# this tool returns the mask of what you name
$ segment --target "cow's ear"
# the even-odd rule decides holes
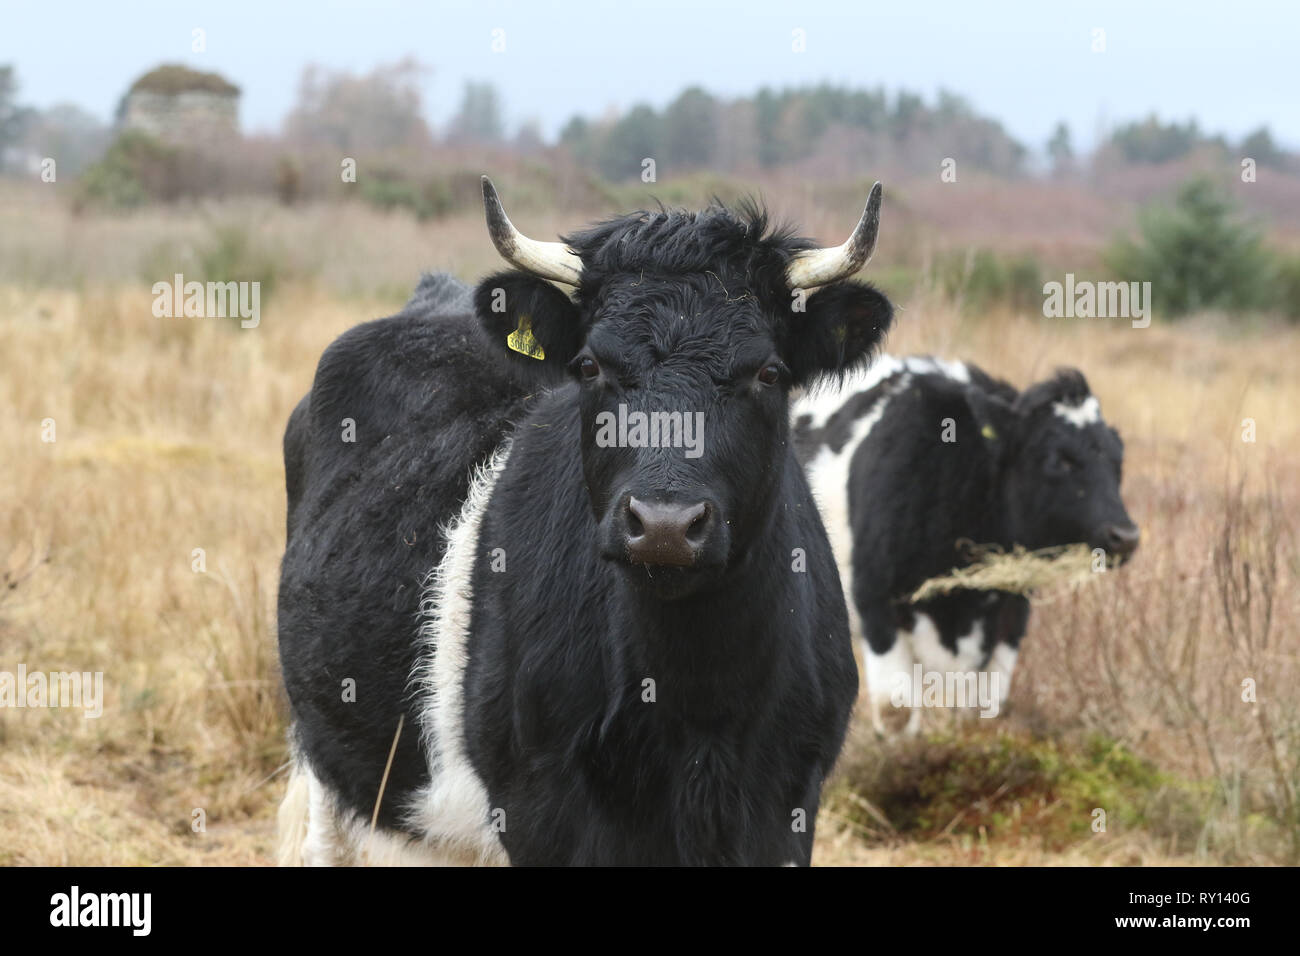
[[[548,281],[522,272],[507,271],[490,276],[479,283],[474,296],[476,314],[493,348],[497,348],[513,368],[524,374],[544,379],[562,377],[569,363],[583,344],[584,336],[579,310],[569,297]]]
[[[968,385],[965,389],[965,398],[974,419],[981,443],[992,452],[995,459],[1000,459],[1013,447],[1020,428],[1021,414],[1004,398],[976,385]]]
[[[792,318],[788,362],[796,384],[808,384],[820,375],[842,374],[868,362],[881,342],[892,321],[893,309],[886,296],[867,283],[847,281],[828,286],[807,296],[800,315],[797,299]]]

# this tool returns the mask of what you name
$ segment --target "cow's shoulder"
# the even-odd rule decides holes
[[[1009,404],[1014,402],[1019,395],[1019,391],[1006,381],[989,374],[979,367],[971,363],[963,363],[972,386],[980,389],[986,393],[1002,399]]]
[[[290,418],[284,444],[291,527],[307,521],[317,526],[331,507],[371,514],[371,525],[360,526],[357,532],[372,536],[374,523],[414,514],[435,523],[447,520],[461,504],[471,470],[499,447],[525,413],[534,394],[511,374],[471,313],[434,311],[418,293],[401,313],[353,327],[339,336],[322,354],[310,392]]]
[[[883,427],[876,430],[874,444],[894,444],[900,437],[911,436],[927,445],[943,431],[927,427],[925,423],[938,422],[945,425],[950,419],[958,428],[967,425],[973,420],[972,400],[978,393],[1011,404],[1020,394],[1012,385],[989,374],[973,363],[945,360],[928,356],[915,356],[900,360],[898,370],[890,380],[895,383],[887,392],[898,397],[892,402]]]
[[[972,385],[991,389],[1010,388],[971,364],[928,356],[905,356],[880,355],[872,364],[837,377],[829,377],[798,396],[792,407],[792,421],[796,428],[808,431],[824,430],[832,420],[851,421],[869,414],[880,399],[913,388],[951,392]]]
[[[361,324],[342,333],[322,354],[311,389],[311,416],[314,426],[334,428],[340,415],[388,429],[420,411],[444,388],[473,389],[486,378],[494,378],[491,362],[482,355],[478,331],[468,314],[428,318],[417,312],[405,311],[394,316]]]
[[[792,441],[799,461],[806,466],[813,458],[825,453],[837,456],[850,453],[865,430],[861,420],[880,413],[883,398],[897,385],[904,370],[903,360],[882,354],[869,366],[852,370],[838,376],[828,376],[805,390],[794,399],[791,406]]]

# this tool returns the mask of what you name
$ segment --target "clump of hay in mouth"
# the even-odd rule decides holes
[[[1044,590],[1059,587],[1078,588],[1096,579],[1098,575],[1093,552],[1085,543],[1030,551],[1018,545],[1010,553],[995,545],[983,546],[961,542],[966,545],[964,550],[972,559],[972,563],[926,581],[911,595],[910,602],[917,603],[958,590],[984,590],[1008,592],[1028,596]]]

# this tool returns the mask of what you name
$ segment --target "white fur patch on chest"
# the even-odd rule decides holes
[[[465,753],[464,682],[468,659],[474,571],[479,558],[479,539],[483,516],[508,459],[511,445],[506,441],[471,478],[468,494],[458,517],[446,529],[447,546],[441,562],[427,577],[421,604],[420,653],[410,684],[422,699],[420,730],[431,776],[430,783],[417,794],[408,812],[408,823],[422,834],[433,852],[457,851],[485,864],[508,862],[493,820],[487,789]]]

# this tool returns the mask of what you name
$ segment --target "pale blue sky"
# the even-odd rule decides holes
[[[1284,144],[1300,148],[1300,61],[1294,49],[1300,34],[1300,3],[1271,0],[1256,3],[1172,2],[967,2],[940,0],[882,3],[845,0],[656,0],[559,3],[548,0],[396,0],[301,2],[285,0],[102,0],[23,2],[0,0],[0,62],[17,65],[22,101],[43,107],[72,100],[107,120],[131,79],[161,61],[177,61],[219,71],[243,88],[241,119],[246,130],[274,130],[293,103],[301,70],[308,63],[361,71],[411,55],[433,68],[424,83],[427,116],[439,126],[453,113],[466,79],[491,80],[503,95],[510,127],[536,119],[549,139],[575,111],[594,116],[645,100],[659,107],[692,82],[723,96],[750,94],[762,85],[782,86],[824,81],[923,92],[928,101],[945,86],[999,120],[1021,141],[1039,150],[1058,118],[1069,121],[1077,146],[1089,146],[1101,127],[1158,112],[1164,119],[1196,117],[1204,129],[1236,138],[1265,123]],[[207,52],[191,52],[191,30],[206,30]],[[792,30],[806,30],[807,52],[792,53]],[[1106,52],[1091,52],[1093,28],[1105,29]],[[491,51],[493,29],[505,30],[506,52]]]

